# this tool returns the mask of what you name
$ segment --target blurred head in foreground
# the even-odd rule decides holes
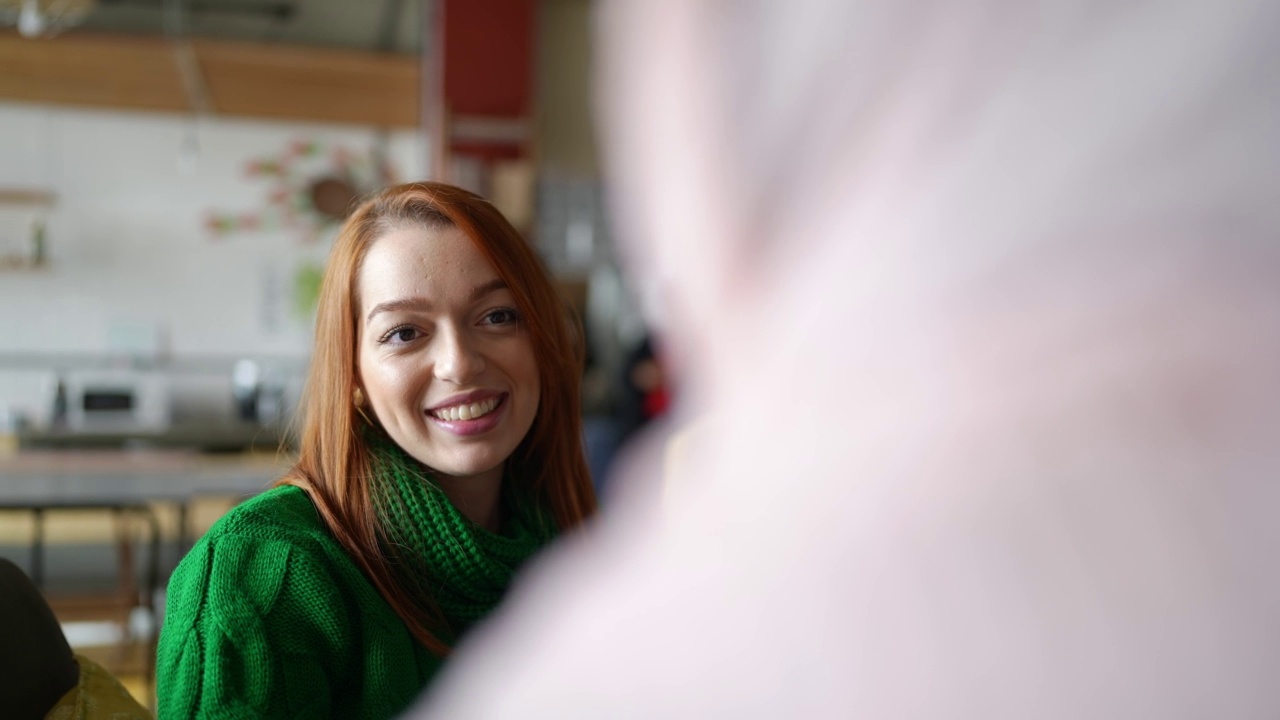
[[[1280,8],[1263,0],[1154,3],[1131,1],[700,2],[616,0],[599,15],[600,104],[622,247],[686,392],[681,412],[700,421],[667,473],[656,453],[625,473],[631,485],[668,485],[667,505],[638,504],[587,543],[564,550],[456,663],[429,710],[450,717],[1104,717],[1221,715],[1268,718],[1280,711],[1280,692],[1269,677],[1280,635],[1280,581],[1270,567],[1280,535],[1280,279],[1280,97],[1280,46],[1269,37]]]

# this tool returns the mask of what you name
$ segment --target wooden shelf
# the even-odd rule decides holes
[[[411,55],[201,39],[182,46],[162,38],[96,35],[74,31],[54,38],[32,41],[0,30],[0,98],[44,103],[186,113],[208,111],[216,115],[362,124],[389,127],[417,127],[419,111],[419,59]],[[179,69],[182,53],[189,53],[191,70],[198,75],[208,97],[197,102],[190,95]],[[207,101],[208,108],[196,107]]]
[[[49,270],[51,266],[51,262],[47,260],[39,264],[33,263],[29,257],[11,255],[13,256],[0,256],[0,273],[9,272],[41,272]]]
[[[56,195],[49,191],[19,188],[0,188],[0,205],[28,205],[51,206],[56,203]]]

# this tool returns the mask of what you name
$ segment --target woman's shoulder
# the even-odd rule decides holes
[[[311,699],[323,697],[324,682],[337,682],[359,668],[361,646],[357,639],[371,628],[392,627],[391,622],[381,617],[377,594],[327,529],[304,490],[290,486],[278,486],[231,509],[191,548],[170,577],[164,618],[157,650],[161,717],[194,717],[199,706],[230,708],[218,717],[239,717],[233,709],[243,710],[244,716],[276,716],[285,696],[303,686],[317,690]],[[306,698],[290,696],[289,701],[307,705]],[[311,685],[313,677],[330,678]],[[290,686],[285,677],[302,684]]]
[[[259,557],[291,555],[296,561],[301,555],[329,564],[348,565],[349,557],[329,530],[306,492],[297,486],[283,484],[272,488],[235,506],[216,521],[191,549],[187,556],[220,557],[224,565],[233,556]]]
[[[305,491],[297,487],[282,484],[232,508],[194,545],[175,570],[170,580],[170,594],[201,598],[218,586],[233,587],[248,597],[259,596],[260,611],[268,611],[278,596],[287,575],[302,581],[294,586],[317,589],[336,581],[358,582],[359,571],[327,529]]]
[[[209,621],[230,635],[269,631],[282,623],[297,624],[300,618],[333,619],[359,608],[376,607],[377,593],[339,543],[331,536],[304,490],[291,486],[278,486],[235,507],[219,520],[188,552],[169,578],[166,626],[188,629]]]
[[[203,539],[216,540],[226,536],[260,535],[265,539],[280,536],[310,536],[320,533],[327,536],[322,520],[304,490],[292,485],[278,485],[235,506],[215,522]]]

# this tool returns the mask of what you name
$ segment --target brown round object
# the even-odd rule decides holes
[[[340,221],[346,218],[353,206],[357,193],[348,182],[340,178],[330,176],[318,179],[310,185],[309,192],[312,204],[318,213],[327,218]]]

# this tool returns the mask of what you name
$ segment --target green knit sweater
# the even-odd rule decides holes
[[[228,512],[191,550],[170,578],[165,620],[158,647],[157,686],[158,718],[390,718],[404,709],[418,695],[442,663],[420,644],[325,527],[304,491],[286,485],[268,491]]]

